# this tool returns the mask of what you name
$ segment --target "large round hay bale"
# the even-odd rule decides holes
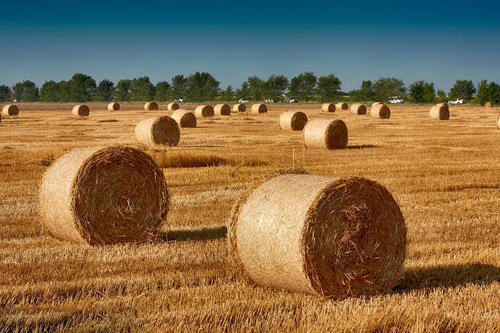
[[[2,111],[2,115],[8,117],[13,117],[18,116],[19,112],[19,107],[18,109],[17,105],[12,104],[8,104],[8,105],[3,106]]]
[[[179,104],[175,102],[172,102],[167,105],[167,110],[172,111],[178,110],[179,108]]]
[[[156,102],[152,101],[145,103],[144,107],[145,111],[158,110],[159,108],[158,104]]]
[[[390,117],[390,110],[388,106],[382,103],[378,103],[371,107],[370,113],[371,117],[376,118],[385,119],[389,119]]]
[[[230,116],[231,112],[231,107],[227,104],[216,104],[214,108],[214,114],[218,116]]]
[[[190,111],[182,109],[178,109],[172,114],[172,118],[176,121],[179,126],[180,127],[195,128],[197,124],[197,122],[196,117],[194,113]]]
[[[497,123],[496,121],[497,125],[497,128],[500,129],[500,113],[497,117]]]
[[[120,110],[120,104],[116,102],[112,102],[107,105],[107,109],[110,111],[116,111]]]
[[[234,104],[232,110],[235,112],[245,112],[246,110],[246,106],[244,104],[240,103],[236,104]]]
[[[304,129],[304,143],[306,148],[315,148],[338,149],[346,148],[348,141],[348,130],[346,125],[343,120],[319,119],[313,119],[307,123]]]
[[[283,129],[288,129],[300,131],[304,128],[308,120],[308,118],[306,114],[302,112],[298,111],[285,111],[287,112],[283,112],[280,116],[280,128]]]
[[[448,120],[450,116],[449,112],[449,108],[447,103],[439,103],[432,107],[431,108],[429,114],[430,114],[430,118],[435,119],[444,120]]]
[[[72,112],[73,115],[83,117],[88,117],[90,112],[89,107],[86,105],[82,104],[78,104],[73,107]]]
[[[176,146],[180,139],[180,132],[178,123],[175,120],[168,116],[164,116],[160,117],[154,117],[142,120],[135,126],[135,136],[137,143],[144,145],[151,148],[162,148],[166,146]]]
[[[323,105],[322,103],[321,110],[324,112],[330,113],[331,112],[335,112],[336,110],[336,106],[332,103],[324,103]]]
[[[151,158],[141,151],[129,147],[116,146],[104,148],[87,148],[74,150],[59,158],[44,175],[40,191],[40,212],[43,223],[50,233],[58,239],[94,245],[121,243],[138,243],[154,239],[167,215],[169,203],[169,197],[165,180],[162,172]]]
[[[214,110],[212,106],[210,105],[200,105],[195,108],[195,113],[196,117],[200,118],[209,117],[213,117],[214,115]]]
[[[242,196],[233,209],[228,232],[228,241],[232,258],[237,269],[248,279],[258,285],[335,298],[376,294],[391,290],[402,276],[403,265],[406,257],[407,234],[404,218],[396,201],[385,187],[373,181],[358,177],[343,179],[329,177],[298,174],[289,174],[272,178]]]
[[[347,103],[345,102],[340,102],[335,105],[336,109],[341,110],[348,110],[349,108]]]
[[[354,103],[356,104],[352,104],[350,110],[352,114],[357,115],[365,115],[367,110],[367,109],[366,105],[358,103]]]
[[[252,105],[251,112],[255,114],[263,113],[267,113],[267,106],[265,104],[257,103]]]

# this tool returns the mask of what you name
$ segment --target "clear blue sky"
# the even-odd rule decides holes
[[[196,71],[208,71],[226,87],[229,83],[236,89],[250,74],[265,78],[273,74],[282,74],[291,77],[305,71],[311,71],[319,75],[334,73],[342,80],[344,90],[358,88],[363,80],[390,76],[403,79],[407,85],[416,80],[434,81],[439,88],[448,90],[456,79],[472,79],[475,83],[482,79],[500,82],[500,1],[427,1],[349,1],[337,2],[299,1],[197,1],[77,1],[1,1],[0,38],[0,84],[12,85],[21,80],[29,79],[40,85],[47,80],[68,80],[75,71],[89,74],[98,81],[107,78],[114,81],[146,75],[154,82],[169,80],[175,74],[190,74]]]

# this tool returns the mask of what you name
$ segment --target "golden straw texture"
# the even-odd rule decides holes
[[[197,121],[195,116],[193,112],[186,110],[182,109],[178,109],[172,114],[172,118],[176,121],[179,126],[180,127],[195,128],[197,124]]]
[[[283,175],[271,179],[256,187],[241,197],[233,209],[228,231],[230,252],[237,269],[248,279],[258,285],[335,298],[376,294],[389,291],[400,279],[405,258],[407,239],[404,218],[397,203],[385,187],[371,180],[356,177],[345,179],[306,175]]]
[[[380,103],[373,105],[370,111],[370,113],[371,117],[376,118],[385,119],[389,119],[390,117],[390,110],[388,106],[384,104]]]
[[[430,114],[430,118],[434,119],[443,120],[448,120],[450,116],[448,104],[446,103],[439,103],[432,107],[431,108],[429,114]]]
[[[167,105],[167,110],[172,111],[178,110],[179,108],[179,104],[175,102],[172,102]]]
[[[19,108],[15,105],[13,104],[9,104],[2,107],[2,115],[8,117],[13,117],[18,116],[19,112]]]
[[[338,149],[346,148],[348,141],[348,130],[346,125],[342,120],[320,119],[313,119],[307,123],[304,129],[304,143],[306,148],[315,148]]]
[[[135,126],[135,136],[137,143],[144,145],[151,148],[163,148],[166,146],[176,146],[180,139],[180,132],[178,123],[175,120],[168,116],[164,116],[160,117],[154,117],[142,120]]]
[[[75,105],[72,110],[72,114],[76,116],[85,117],[89,116],[90,111],[88,106],[83,104],[79,104],[81,105]]]
[[[322,103],[321,109],[323,112],[327,112],[327,113],[331,112],[335,112],[336,110],[336,106],[334,104],[330,103],[324,103],[323,105]]]
[[[56,161],[44,175],[40,191],[40,212],[43,223],[50,234],[59,239],[76,243],[93,245],[123,243],[139,243],[154,239],[167,215],[169,204],[169,197],[165,180],[162,172],[150,157],[141,151],[129,147],[113,146],[114,147],[76,149],[66,154]]]
[[[157,103],[153,101],[151,101],[146,103],[145,103],[144,107],[145,111],[156,110],[160,109],[159,108]]]
[[[335,105],[336,109],[341,110],[348,110],[349,108],[347,103],[343,102],[340,102]]]
[[[497,128],[500,129],[500,113],[497,117]]]
[[[492,107],[492,103],[491,102],[487,102],[483,105],[487,108],[491,108]]]
[[[285,111],[287,112],[283,112],[280,116],[280,128],[283,129],[288,129],[300,131],[304,128],[308,120],[308,118],[306,114],[302,112],[298,111]]]
[[[107,105],[107,110],[112,111],[116,111],[120,110],[120,104],[116,102],[112,102]]]
[[[240,103],[236,104],[234,104],[232,110],[235,112],[245,112],[246,110],[246,106],[244,104]]]
[[[373,103],[372,103],[371,107],[373,108],[375,106],[379,104],[384,104],[380,102],[375,102]]]
[[[229,116],[231,113],[231,107],[227,104],[217,104],[214,108],[214,114],[217,116]]]
[[[258,104],[253,104],[251,108],[251,112],[255,114],[262,113],[267,113],[267,106],[265,104],[261,104],[257,103]]]
[[[212,106],[210,105],[200,105],[195,108],[195,115],[197,118],[212,117],[214,116],[214,110]]]
[[[358,103],[354,103],[356,104],[352,104],[350,109],[352,114],[357,115],[365,115],[367,110],[367,109],[366,105]]]

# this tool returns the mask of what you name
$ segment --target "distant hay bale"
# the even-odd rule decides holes
[[[500,129],[500,113],[497,117],[497,123],[496,121],[497,125],[497,128]]]
[[[245,112],[246,110],[246,106],[244,104],[240,103],[236,104],[234,104],[232,110],[235,112]]]
[[[346,148],[348,141],[348,130],[346,125],[343,120],[319,119],[313,119],[307,123],[304,129],[304,143],[306,148],[315,148],[338,149]]]
[[[146,103],[145,103],[144,107],[145,111],[147,111],[158,110],[159,108],[157,103],[153,101],[151,101]]]
[[[487,108],[491,108],[492,107],[492,103],[491,102],[487,102],[483,105]]]
[[[18,116],[19,112],[19,107],[18,109],[17,105],[12,104],[8,104],[8,105],[3,106],[2,111],[2,115],[8,117],[13,117]]]
[[[167,215],[169,204],[169,197],[163,173],[149,156],[138,150],[128,147],[114,146],[105,148],[87,148],[74,150],[59,158],[44,175],[39,196],[41,220],[50,234],[59,239],[77,243],[94,245],[124,243],[139,243],[155,239]]]
[[[349,108],[347,103],[343,102],[340,102],[335,105],[336,109],[341,110],[348,110]]]
[[[444,120],[448,120],[450,116],[449,112],[449,108],[447,103],[439,103],[432,107],[431,108],[429,114],[430,114],[430,118],[435,119]]]
[[[302,112],[298,111],[285,111],[287,112],[283,112],[280,116],[280,128],[283,129],[288,129],[300,131],[304,128],[308,120],[308,118],[306,114]]]
[[[244,194],[233,208],[228,229],[228,244],[235,268],[246,278],[257,285],[334,298],[377,294],[390,291],[402,276],[404,262],[406,257],[407,231],[403,215],[396,201],[385,187],[373,181],[358,177],[343,179],[322,176],[290,174],[272,178]]]
[[[371,107],[373,108],[375,105],[380,104],[384,104],[380,102],[375,102],[373,103],[372,103]]]
[[[264,104],[257,103],[252,105],[251,112],[255,114],[263,113],[267,113],[267,106]]]
[[[178,123],[172,118],[168,116],[164,116],[160,117],[154,117],[142,120],[135,126],[135,136],[137,143],[144,145],[151,148],[163,148],[166,146],[176,146],[180,139],[180,132]]]
[[[82,104],[78,104],[73,107],[72,112],[73,115],[83,117],[88,117],[90,112],[89,107],[86,105]]]
[[[197,124],[197,122],[196,117],[194,113],[190,111],[182,109],[178,109],[172,114],[172,118],[176,121],[179,126],[180,127],[191,128],[195,128]]]
[[[351,105],[351,109],[350,109],[352,114],[357,115],[365,115],[367,110],[367,109],[366,105],[358,103],[356,103]]]
[[[116,102],[112,102],[107,105],[107,110],[112,111],[116,111],[120,110],[120,104]]]
[[[175,102],[172,102],[167,105],[167,110],[172,111],[178,110],[179,108],[179,104]]]
[[[231,113],[231,107],[227,104],[216,104],[214,108],[214,114],[218,116],[229,116]]]
[[[214,110],[212,106],[210,105],[200,105],[195,108],[195,114],[197,118],[212,117],[214,116]]]
[[[324,103],[323,105],[322,103],[321,110],[324,112],[331,113],[336,111],[336,106],[334,104],[330,103]]]
[[[371,117],[376,118],[385,119],[389,119],[390,117],[390,110],[388,106],[382,103],[377,103],[379,104],[374,104],[371,109],[370,112]]]

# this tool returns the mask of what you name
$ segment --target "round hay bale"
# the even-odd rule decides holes
[[[336,110],[336,106],[332,103],[324,103],[323,105],[322,103],[321,110],[324,112],[330,113],[331,112],[335,112]]]
[[[158,110],[159,108],[158,104],[156,102],[152,101],[145,103],[144,107],[145,111]]]
[[[194,128],[196,127],[197,123],[196,117],[194,113],[190,111],[182,109],[178,109],[172,114],[172,118],[176,121],[179,126],[179,127]]]
[[[116,111],[120,110],[120,104],[116,102],[112,102],[107,105],[107,109],[110,111]]]
[[[352,104],[350,109],[352,114],[357,115],[365,115],[367,110],[367,109],[366,105],[358,103],[354,103],[356,104]]]
[[[308,118],[306,114],[302,112],[298,111],[285,111],[287,112],[283,112],[280,116],[280,128],[283,129],[289,129],[299,131],[303,130],[308,120]]]
[[[487,108],[491,108],[492,107],[492,103],[491,102],[487,102],[483,105]]]
[[[175,102],[174,102],[167,104],[167,110],[172,111],[178,110],[179,108],[179,104]]]
[[[382,103],[378,103],[371,107],[370,113],[371,117],[376,118],[385,119],[389,119],[390,117],[390,110],[388,106]]]
[[[444,120],[448,120],[450,116],[449,112],[449,108],[447,103],[439,103],[432,107],[431,108],[429,114],[430,112],[430,118],[435,119]]]
[[[278,176],[270,179],[243,195],[233,208],[228,231],[228,241],[231,255],[237,270],[252,282],[258,285],[335,298],[376,294],[391,290],[402,276],[403,265],[406,257],[407,233],[404,218],[396,201],[385,187],[373,181],[358,177],[343,179],[313,175],[292,174]]]
[[[496,121],[497,125],[497,128],[500,129],[500,113],[497,117],[497,123]]]
[[[246,110],[246,106],[244,104],[240,103],[236,104],[234,104],[232,110],[235,112],[245,112]]]
[[[347,103],[343,102],[340,102],[335,105],[336,109],[341,110],[348,110],[349,108]]]
[[[196,117],[200,118],[209,117],[213,117],[214,115],[214,110],[212,106],[210,105],[200,105],[195,108],[195,113]]]
[[[13,117],[18,116],[19,112],[19,107],[18,109],[17,105],[12,104],[8,104],[8,105],[3,106],[2,111],[2,115],[8,117]]]
[[[252,105],[251,112],[255,114],[263,113],[267,113],[267,106],[264,104],[257,103]]]
[[[72,112],[73,115],[83,117],[88,117],[90,112],[89,107],[86,105],[82,104],[78,104],[73,107]]]
[[[374,104],[373,102],[371,106],[372,108],[378,104],[384,104],[380,102],[374,102]]]
[[[139,243],[155,239],[167,215],[169,204],[169,197],[163,173],[148,155],[131,147],[113,146],[114,147],[76,149],[66,154],[56,161],[44,175],[39,196],[41,220],[50,234],[59,239],[76,243],[96,245],[122,243]]]
[[[154,117],[142,120],[135,126],[135,136],[137,143],[144,145],[151,148],[163,148],[166,146],[176,146],[180,139],[180,132],[178,123],[175,120],[168,116],[164,116],[160,117]]]
[[[348,130],[344,121],[337,119],[338,120],[324,119],[313,119],[307,123],[304,129],[304,143],[306,148],[315,148],[338,149],[346,148],[348,141]]]
[[[214,114],[218,116],[230,116],[231,112],[231,107],[227,104],[217,104],[214,108]]]

